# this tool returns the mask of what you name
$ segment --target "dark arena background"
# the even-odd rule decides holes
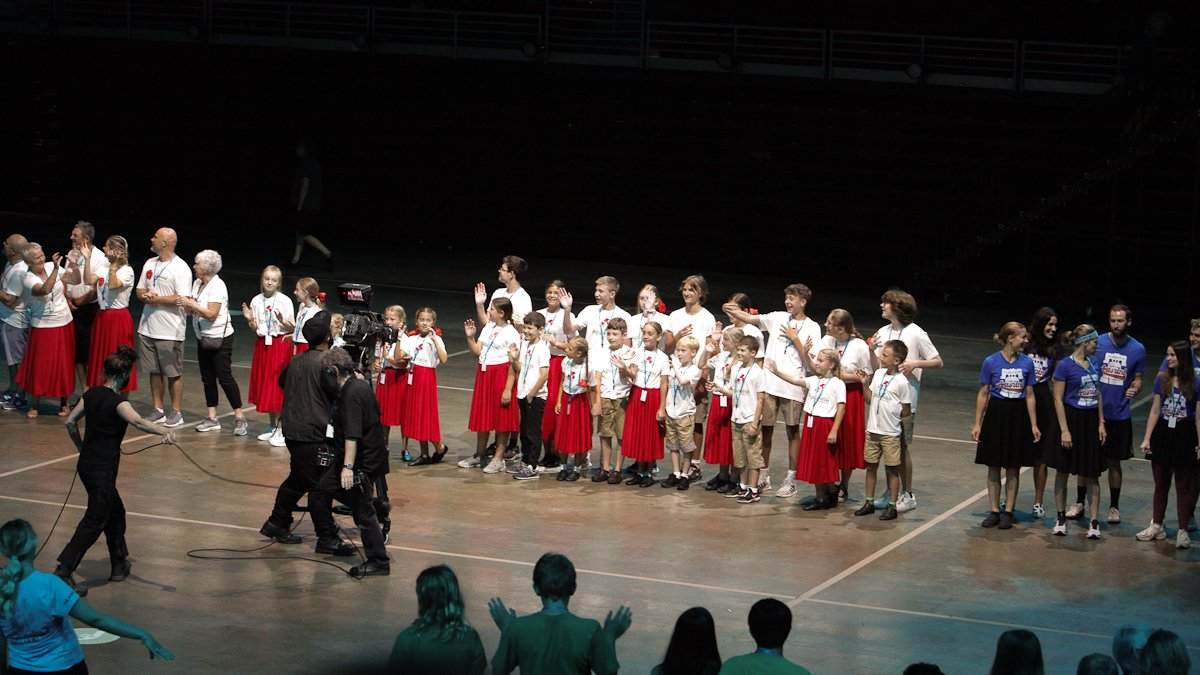
[[[222,253],[234,308],[255,295],[262,267],[287,262],[294,244],[288,204],[296,141],[310,139],[323,166],[323,239],[336,253],[332,267],[313,251],[284,273],[284,290],[312,275],[326,292],[347,281],[375,286],[375,306],[436,307],[452,358],[440,371],[442,428],[455,462],[474,448],[466,423],[474,370],[461,329],[477,281],[493,289],[502,255],[529,260],[525,284],[539,309],[546,281],[563,279],[582,309],[601,274],[621,279],[618,305],[631,310],[642,283],[657,283],[670,310],[680,307],[679,279],[697,272],[709,279],[713,314],[733,291],[746,291],[764,312],[781,308],[786,283],[812,286],[811,318],[844,306],[867,336],[880,324],[879,295],[893,286],[910,291],[947,367],[926,373],[915,451],[920,507],[889,523],[851,517],[852,508],[806,514],[797,504],[806,494],[742,506],[699,489],[684,493],[492,477],[446,464],[415,469],[393,460],[392,575],[357,582],[326,566],[272,555],[312,555],[308,521],[302,546],[227,555],[258,560],[197,560],[189,549],[254,549],[273,493],[207,476],[170,446],[125,459],[120,480],[128,510],[135,573],[126,584],[104,583],[99,548],[78,569],[95,606],[146,626],[180,657],[174,664],[150,663],[132,640],[84,647],[91,672],[325,672],[386,659],[392,638],[417,615],[412,583],[420,569],[445,561],[459,573],[472,622],[490,656],[499,640],[485,601],[498,595],[523,615],[539,608],[529,588],[531,565],[547,549],[568,553],[581,572],[572,612],[594,618],[623,602],[634,610],[633,628],[616,645],[624,672],[644,673],[660,662],[677,615],[696,604],[713,611],[723,658],[754,650],[744,620],[753,601],[772,595],[790,603],[796,618],[784,655],[818,673],[898,673],[915,660],[939,663],[946,673],[985,672],[1001,631],[1026,626],[1041,638],[1047,672],[1070,673],[1082,655],[1105,651],[1120,624],[1138,621],[1175,630],[1200,659],[1200,624],[1195,620],[1199,553],[1132,537],[1149,520],[1153,480],[1141,453],[1125,469],[1124,523],[1106,526],[1102,542],[1048,536],[1052,520],[1030,517],[1032,476],[1025,472],[1014,531],[979,529],[987,504],[970,434],[979,366],[1001,324],[1053,305],[1065,330],[1087,321],[1105,331],[1109,305],[1127,303],[1137,315],[1131,333],[1147,346],[1147,386],[1170,340],[1185,338],[1190,319],[1200,316],[1200,98],[1200,13],[1193,2],[954,2],[635,0],[452,0],[288,2],[268,0],[0,0],[0,223],[53,251],[66,252],[77,219],[128,238],[135,270],[151,255],[143,243],[162,225],[176,229],[183,258],[209,247]],[[71,485],[75,455],[57,417],[1,413],[0,515],[27,518],[45,538]],[[192,433],[205,411],[190,335],[181,445],[198,464],[223,477],[276,485],[287,472],[287,454],[255,440],[267,418],[250,408],[251,436]],[[47,572],[86,501],[77,484],[38,568]],[[249,375],[251,332],[238,320],[234,371],[243,387]],[[1150,386],[1134,402],[1134,446],[1141,440]],[[150,407],[148,384],[129,397],[141,411]],[[861,473],[854,474],[848,507],[863,497]],[[126,451],[150,443],[131,431]]]

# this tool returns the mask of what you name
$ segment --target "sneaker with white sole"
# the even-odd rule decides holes
[[[760,494],[770,491],[772,489],[770,476],[765,473],[761,473],[758,485],[758,490]]]
[[[183,417],[181,411],[172,410],[164,419],[161,423],[161,425],[167,428],[174,428],[183,425]]]
[[[496,474],[504,471],[506,466],[504,459],[493,458],[483,470],[483,473],[488,474]]]
[[[235,425],[233,433],[236,436],[246,436],[248,433],[248,424],[247,419],[244,418],[235,420]]]
[[[276,427],[271,427],[266,431],[256,436],[257,440],[262,441],[269,441],[271,437],[275,435],[276,431]]]
[[[1084,503],[1076,502],[1069,507],[1065,514],[1068,519],[1077,519],[1083,514],[1084,508]]]
[[[1167,535],[1161,524],[1152,522],[1147,528],[1137,533],[1134,538],[1139,541],[1149,541],[1165,539]]]
[[[478,456],[472,456],[465,459],[461,460],[457,463],[458,467],[463,468],[471,468],[480,466],[480,460]]]
[[[917,505],[917,501],[914,494],[910,492],[902,492],[900,497],[897,502],[896,506],[898,513],[903,513],[915,509]]]
[[[207,418],[198,424],[195,430],[199,432],[219,431],[221,428],[221,424],[219,420],[215,418]]]
[[[516,480],[524,480],[535,479],[540,476],[539,472],[533,467],[529,465],[522,465],[521,469],[512,476]]]
[[[1107,521],[1110,524],[1119,524],[1121,521],[1121,517],[1119,509],[1116,507],[1110,507],[1108,514]]]
[[[1189,549],[1191,544],[1190,538],[1185,528],[1180,528],[1177,535],[1175,544],[1177,549]]]
[[[516,461],[507,464],[505,471],[510,474],[517,474],[522,472],[528,465],[527,465],[520,461]]]
[[[1038,503],[1035,503],[1032,508],[1032,516],[1036,519],[1042,519],[1045,515],[1045,510],[1042,504]]]
[[[562,469],[562,465],[556,465],[554,466],[540,466],[536,468],[537,473],[542,474],[555,474],[559,473]]]
[[[1054,536],[1066,536],[1068,528],[1067,519],[1063,518],[1057,520],[1052,532]]]
[[[286,447],[286,441],[281,427],[277,427],[276,432],[269,438],[269,444],[274,447]]]
[[[774,497],[781,498],[789,498],[795,496],[797,492],[797,488],[794,479],[785,479],[783,483],[775,493]]]
[[[162,409],[156,408],[149,414],[145,417],[145,421],[153,423],[159,423],[167,417],[165,413]]]
[[[1092,520],[1089,525],[1086,536],[1087,539],[1096,540],[1101,539],[1101,533],[1098,520]]]

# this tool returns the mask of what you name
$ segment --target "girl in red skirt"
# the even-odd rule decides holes
[[[637,463],[635,474],[625,484],[646,487],[653,485],[652,470],[654,462],[664,457],[665,413],[666,392],[668,385],[669,357],[657,347],[664,330],[658,322],[650,321],[643,324],[641,331],[644,348],[637,351],[634,359],[626,364],[626,374],[633,384],[627,407],[623,434],[622,453]]]
[[[720,466],[719,474],[705,485],[706,490],[717,490],[723,494],[738,484],[732,478],[732,433],[731,418],[732,410],[730,398],[718,392],[729,387],[729,375],[734,359],[733,353],[744,334],[741,328],[729,327],[724,329],[720,342],[720,354],[716,342],[708,341],[705,347],[710,356],[704,367],[710,371],[707,380],[715,385],[705,427],[704,458],[705,463]]]
[[[261,293],[254,297],[249,306],[243,303],[242,310],[250,328],[256,332],[257,337],[253,353],[249,386],[248,401],[256,406],[258,411],[268,413],[271,427],[257,438],[261,441],[268,441],[277,446],[283,446],[283,433],[278,422],[282,401],[282,391],[278,383],[280,374],[290,360],[292,353],[290,334],[294,324],[294,311],[291,299],[278,291],[281,283],[281,271],[273,264],[263,269],[260,281]]]
[[[435,328],[437,314],[432,308],[424,307],[416,311],[415,320],[417,328],[406,338],[401,347],[409,359],[409,370],[407,376],[408,389],[404,404],[404,433],[406,442],[410,439],[419,441],[421,454],[409,462],[408,466],[419,466],[441,462],[447,451],[446,447],[441,441],[437,388],[436,368],[449,359],[439,330]],[[431,458],[429,451],[430,441],[436,449]]]
[[[396,342],[386,342],[378,343],[376,356],[373,362],[373,370],[378,376],[375,392],[379,404],[381,416],[380,421],[384,428],[385,444],[390,441],[390,429],[404,424],[404,413],[405,399],[408,388],[408,357],[400,347],[406,329],[406,312],[401,305],[391,305],[384,310],[384,321],[385,325],[396,330],[399,338]]]
[[[484,467],[484,472],[490,474],[505,471],[503,449],[507,447],[510,434],[519,431],[519,411],[515,401],[516,380],[511,366],[509,352],[519,344],[520,336],[511,321],[512,305],[508,298],[493,298],[487,313],[488,322],[479,333],[473,320],[464,321],[464,330],[470,350],[478,357],[478,363],[470,411],[468,429],[477,433],[476,456],[459,462],[459,467],[466,468],[483,464],[490,432],[496,431],[496,456]],[[487,300],[486,292],[478,290],[476,295],[483,294],[482,302]]]
[[[38,417],[38,404],[41,396],[60,397],[60,417],[68,414],[67,398],[74,389],[74,362],[75,344],[71,313],[65,297],[65,287],[62,280],[61,254],[53,253],[53,262],[48,267],[41,245],[29,242],[22,256],[29,268],[23,282],[25,303],[30,313],[31,328],[24,357],[16,375],[16,382],[31,398],[27,418]]]
[[[806,510],[826,509],[834,507],[837,502],[836,483],[839,477],[838,450],[838,438],[846,407],[846,386],[838,376],[841,370],[840,357],[835,349],[826,348],[819,352],[815,361],[809,359],[805,350],[800,350],[806,369],[818,375],[799,378],[780,372],[772,360],[766,360],[767,369],[789,382],[807,390],[804,406],[805,419],[797,465],[796,478],[812,484],[816,487],[816,499],[802,508]]]
[[[580,477],[579,467],[583,462],[583,456],[592,448],[592,409],[598,410],[598,387],[589,386],[590,381],[588,365],[588,344],[584,338],[574,337],[569,341],[566,351],[566,357],[560,365],[560,386],[557,392],[554,414],[558,418],[555,425],[559,452],[569,457],[567,468],[557,474],[556,480],[577,481]]]
[[[574,322],[575,316],[561,306],[561,295],[564,291],[563,282],[557,279],[550,282],[545,289],[546,308],[537,311],[547,319],[542,339],[548,342],[550,350],[549,376],[546,387],[549,392],[559,391],[563,373],[562,363],[566,356],[567,338],[564,328],[568,321]],[[558,466],[560,461],[554,445],[554,435],[557,416],[553,414],[544,414],[542,424],[543,448],[543,457],[542,464],[546,466]]]
[[[293,294],[297,302],[297,313],[292,332],[293,356],[308,350],[309,346],[307,341],[303,336],[302,329],[306,320],[325,308],[324,298],[325,294],[320,291],[319,285],[313,277],[304,277],[297,281]]]
[[[120,345],[134,346],[134,327],[128,307],[136,273],[128,263],[128,243],[122,236],[114,235],[107,238],[103,251],[110,264],[106,276],[94,278],[97,289],[99,309],[94,322],[89,349],[89,387],[103,386],[106,381],[103,364],[108,355],[116,351]],[[122,394],[137,389],[136,363],[131,370],[130,378]],[[90,269],[90,260],[85,266]]]
[[[840,470],[840,482],[837,488],[838,501],[846,501],[847,488],[854,469],[865,469],[864,449],[865,441],[865,409],[863,397],[863,385],[872,375],[869,347],[856,329],[851,314],[843,309],[835,309],[830,312],[825,323],[826,334],[819,343],[819,347],[834,349],[840,357],[840,377],[846,387],[846,406],[837,449],[837,457]]]

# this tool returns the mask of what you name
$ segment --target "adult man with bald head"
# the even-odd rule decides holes
[[[15,381],[16,373],[24,355],[29,333],[29,316],[23,300],[23,280],[29,268],[22,258],[28,240],[20,234],[12,234],[4,241],[3,253],[7,261],[0,277],[0,350],[8,367],[9,384],[0,401],[0,409],[15,410],[24,406],[25,396]]]
[[[177,236],[173,228],[159,228],[150,240],[150,250],[157,255],[145,263],[136,286],[136,293],[145,306],[138,328],[137,350],[140,370],[149,374],[155,410],[145,419],[170,427],[177,427],[183,424],[181,404],[183,390],[182,373],[183,349],[186,327],[186,315],[182,307],[176,306],[176,300],[190,292],[192,281],[191,267],[175,254]],[[169,386],[171,406],[169,413],[164,411],[164,396]]]

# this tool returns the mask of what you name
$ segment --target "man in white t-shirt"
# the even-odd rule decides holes
[[[898,512],[903,513],[916,508],[916,500],[912,490],[913,465],[911,451],[915,418],[917,413],[922,374],[925,369],[934,369],[944,367],[938,351],[925,331],[913,322],[917,313],[917,304],[913,296],[902,290],[894,289],[885,292],[881,298],[881,315],[890,322],[878,330],[869,342],[872,349],[872,367],[877,368],[884,345],[890,340],[901,340],[908,348],[907,358],[899,365],[899,371],[908,379],[911,391],[911,416],[907,418],[901,438],[901,494],[896,506]]]
[[[23,406],[25,398],[15,380],[18,367],[24,356],[30,328],[28,312],[23,299],[23,281],[28,270],[22,256],[28,242],[21,234],[12,234],[4,240],[3,253],[7,261],[0,276],[0,346],[9,375],[9,384],[0,401],[0,409],[15,410]]]
[[[491,308],[491,302],[500,297],[509,299],[512,304],[513,312],[512,318],[514,325],[522,325],[525,315],[533,311],[531,298],[527,291],[521,286],[520,277],[528,268],[526,261],[518,256],[511,255],[503,257],[498,273],[498,280],[505,285],[491,294],[487,308],[480,303],[476,303],[477,319],[480,326],[487,325],[487,310]],[[477,285],[477,290],[485,285],[481,283]]]
[[[183,343],[186,329],[186,314],[183,308],[176,305],[176,300],[191,293],[192,271],[189,265],[176,254],[177,236],[173,228],[159,228],[151,239],[151,251],[157,255],[146,262],[137,281],[136,294],[145,305],[138,328],[137,350],[140,370],[150,376],[154,410],[147,419],[169,427],[179,427],[183,422],[181,407],[183,389],[182,372]],[[164,396],[169,386],[171,409],[169,413],[164,413]]]
[[[99,308],[97,288],[96,284],[89,284],[84,276],[85,270],[101,278],[107,276],[109,262],[101,249],[94,246],[95,230],[92,223],[80,220],[76,223],[71,232],[72,251],[65,257],[63,276],[66,292],[66,299],[72,312],[75,337],[75,372],[82,392],[87,390],[91,335],[92,328]]]
[[[701,352],[712,334],[717,321],[710,311],[703,307],[708,295],[708,283],[702,275],[690,275],[681,282],[679,289],[685,306],[674,311],[669,316],[670,326],[663,326],[668,331],[664,335],[667,353],[673,353],[676,342],[684,337],[691,336],[697,340]],[[697,459],[704,445],[703,419],[707,417],[708,395],[705,386],[706,380],[702,374],[695,386],[696,409],[694,415],[693,442],[696,448],[688,453],[690,465],[689,481],[693,483],[701,479],[701,473]]]
[[[805,284],[797,283],[785,287],[785,310],[755,315],[741,309],[737,303],[726,303],[722,308],[730,317],[758,327],[764,332],[766,340],[765,359],[774,361],[779,370],[797,380],[809,375],[791,337],[796,336],[801,344],[812,344],[809,348],[810,357],[815,358],[821,336],[820,326],[806,315],[806,307],[813,293]],[[788,436],[788,472],[775,496],[786,498],[796,495],[795,473],[799,452],[801,430],[800,426],[806,394],[804,388],[790,383],[768,371],[765,375],[765,405],[762,416],[762,450],[764,466],[758,481],[763,491],[770,489],[769,464],[772,447],[773,425],[781,417]]]

